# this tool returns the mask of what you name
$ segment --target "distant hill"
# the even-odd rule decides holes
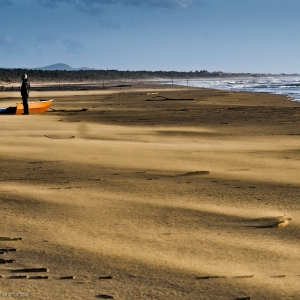
[[[45,70],[52,71],[57,70],[66,71],[70,71],[87,70],[96,70],[94,69],[85,67],[79,68],[73,68],[70,66],[66,64],[62,63],[58,63],[56,64],[55,64],[43,67],[35,68],[37,70]]]

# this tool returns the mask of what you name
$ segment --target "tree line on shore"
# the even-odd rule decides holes
[[[269,74],[236,73],[227,73],[219,71],[213,72],[209,72],[205,70],[185,72],[175,71],[131,71],[109,70],[78,70],[74,71],[58,70],[50,70],[22,69],[10,69],[0,68],[0,82],[8,83],[20,81],[21,75],[26,73],[31,81],[46,82],[54,81],[59,82],[80,82],[89,81],[124,80],[150,80],[161,79],[165,80],[180,79],[214,78],[221,77],[253,76],[254,77],[271,75]],[[284,73],[279,75],[285,75]]]

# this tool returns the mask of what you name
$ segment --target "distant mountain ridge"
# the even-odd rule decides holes
[[[85,70],[94,70],[96,69],[86,67],[76,68],[74,68],[66,64],[62,63],[59,63],[55,64],[47,66],[36,68],[33,69],[38,70],[47,70],[51,71],[58,70],[72,71]]]

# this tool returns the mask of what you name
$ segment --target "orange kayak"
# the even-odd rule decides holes
[[[28,102],[29,110],[29,114],[42,113],[44,112],[49,108],[53,101],[52,99],[48,100],[42,100],[35,102]],[[23,114],[24,110],[23,109],[23,104],[21,103],[17,103],[15,107],[1,108],[0,109],[0,114]]]

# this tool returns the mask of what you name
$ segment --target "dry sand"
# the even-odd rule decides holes
[[[0,142],[1,150],[0,200],[2,212],[0,242],[0,297],[7,293],[37,299],[291,299],[300,299],[300,210],[299,193],[300,149],[300,104],[275,95],[247,93],[231,93],[213,90],[139,84],[128,88],[117,88],[104,91],[54,92],[32,92],[31,98],[54,98],[53,111],[38,115],[20,116],[1,116]],[[18,93],[0,92],[0,106],[11,105],[20,100]],[[273,217],[286,216],[292,219],[288,226],[276,228]]]

